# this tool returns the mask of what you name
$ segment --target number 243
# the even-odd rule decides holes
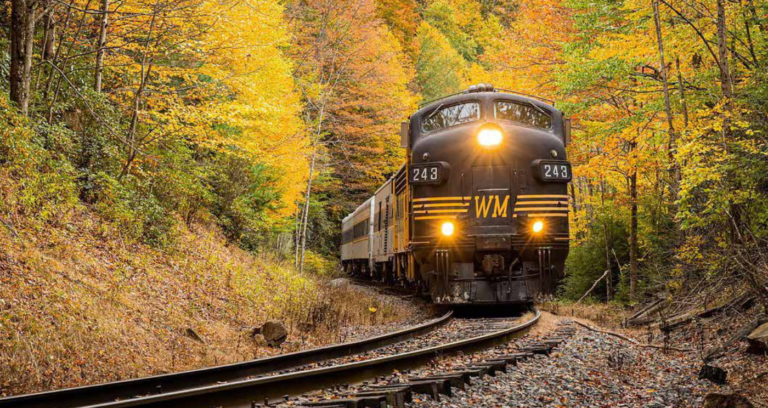
[[[439,176],[438,169],[437,167],[426,167],[422,168],[413,168],[413,182],[422,181],[437,181]]]

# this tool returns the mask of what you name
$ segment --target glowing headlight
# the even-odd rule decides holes
[[[494,128],[483,128],[479,130],[477,137],[478,142],[481,146],[488,147],[493,147],[497,146],[501,143],[502,139],[502,134],[501,130]]]
[[[455,228],[453,222],[447,221],[449,222],[444,222],[441,227],[441,231],[444,236],[452,236],[454,232]]]
[[[544,225],[543,221],[535,221],[532,226],[532,231],[535,233],[539,233],[543,230],[544,226]]]

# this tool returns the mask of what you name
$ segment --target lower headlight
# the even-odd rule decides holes
[[[453,222],[447,221],[448,222],[444,222],[441,226],[441,231],[443,235],[447,237],[452,236],[455,230],[455,227]]]
[[[531,228],[533,233],[540,233],[544,228],[544,222],[539,220],[534,222]]]

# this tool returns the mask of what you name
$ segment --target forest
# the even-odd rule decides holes
[[[646,285],[683,283],[688,274],[743,277],[764,288],[764,277],[748,273],[765,264],[766,200],[766,5],[759,1],[649,1],[423,1],[389,0],[255,2],[155,1],[61,1],[19,0],[5,5],[2,70],[4,98],[3,160],[7,181],[22,198],[4,201],[4,213],[28,212],[38,223],[61,222],[69,207],[82,202],[119,227],[128,238],[162,246],[171,242],[174,223],[214,222],[224,230],[227,238],[251,250],[278,249],[302,268],[308,261],[325,273],[332,269],[339,241],[339,221],[398,168],[404,158],[396,139],[400,123],[418,104],[481,82],[551,98],[574,119],[576,131],[569,158],[577,165],[573,189],[575,249],[569,264],[573,276],[563,293],[575,297],[608,266],[613,272],[605,296],[633,300]]]
[[[592,294],[593,301],[633,304],[660,287],[681,295],[710,288],[714,293],[743,286],[759,297],[768,298],[768,0],[7,0],[0,6],[0,215],[3,243],[0,254],[0,330],[33,333],[51,322],[26,320],[4,303],[25,285],[43,285],[58,277],[45,275],[35,284],[11,272],[20,258],[29,270],[54,260],[54,254],[41,255],[48,244],[64,254],[83,244],[63,243],[76,234],[109,257],[128,259],[139,246],[150,255],[135,270],[144,271],[168,253],[173,265],[187,252],[209,263],[224,260],[233,273],[214,277],[197,270],[189,281],[237,287],[238,296],[257,296],[242,287],[254,283],[236,259],[251,253],[279,267],[288,291],[307,292],[306,276],[337,276],[341,220],[402,165],[405,153],[399,146],[399,126],[421,103],[483,83],[549,98],[574,121],[573,143],[567,148],[574,170],[571,194],[571,251],[561,298],[578,300],[607,269],[609,273]],[[111,266],[106,290],[115,300],[141,273]],[[203,252],[190,234],[222,243],[237,256]],[[54,290],[44,295],[60,310],[73,306]],[[41,379],[31,385],[12,384],[7,387],[46,387]]]

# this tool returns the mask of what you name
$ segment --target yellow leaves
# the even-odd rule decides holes
[[[116,21],[111,27],[110,37],[123,52],[108,54],[107,66],[115,66],[117,91],[110,96],[130,113],[142,73],[148,70],[146,61],[166,61],[153,64],[139,116],[141,123],[163,137],[183,137],[221,153],[238,155],[273,166],[281,176],[280,184],[285,186],[276,218],[291,214],[308,169],[306,155],[308,143],[300,118],[301,104],[291,76],[292,65],[281,49],[288,45],[289,35],[283,20],[283,8],[278,2],[267,0],[250,0],[242,2],[232,0],[199,2],[184,0],[181,4],[156,11],[155,5],[138,0],[131,0],[121,7],[124,12],[137,13],[134,17]],[[152,27],[166,27],[163,31]]]

